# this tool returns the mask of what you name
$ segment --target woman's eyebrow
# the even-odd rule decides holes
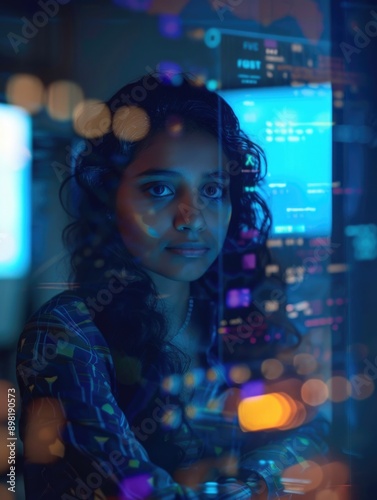
[[[179,172],[168,169],[148,169],[136,175],[136,178],[144,177],[149,176],[161,176],[178,177],[183,175]],[[224,179],[229,178],[226,172],[218,169],[212,172],[207,173],[203,174],[203,177],[212,177],[210,178],[216,177]]]

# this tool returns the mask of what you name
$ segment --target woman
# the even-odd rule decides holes
[[[21,435],[24,442],[26,494],[28,498],[236,498],[276,498],[284,494],[280,476],[283,469],[304,457],[326,452],[319,420],[288,435],[242,433],[237,421],[238,391],[232,390],[224,363],[225,345],[217,327],[224,316],[222,270],[232,276],[232,256],[252,251],[260,256],[258,270],[251,277],[257,283],[265,261],[265,243],[271,219],[265,203],[253,189],[262,178],[263,152],[242,133],[235,115],[222,98],[185,78],[177,85],[150,75],[119,90],[97,117],[85,121],[85,135],[94,138],[79,142],[72,157],[74,171],[69,181],[74,222],[65,230],[65,241],[70,250],[75,288],[50,300],[28,322],[20,339],[18,353],[18,376],[22,400]],[[253,228],[254,237],[247,248],[237,245],[241,229]]]

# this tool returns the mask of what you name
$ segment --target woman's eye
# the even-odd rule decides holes
[[[173,194],[172,190],[166,185],[164,184],[156,184],[146,189],[146,191],[150,193],[153,197],[160,198]]]
[[[203,195],[208,198],[215,199],[221,199],[225,197],[227,192],[226,187],[220,184],[210,183],[205,186],[202,191]],[[164,198],[173,195],[174,193],[171,188],[168,187],[168,185],[161,183],[157,183],[159,184],[149,185],[143,190],[149,193],[152,197],[157,198]]]
[[[212,183],[206,186],[204,191],[206,196],[212,198],[216,199],[223,198],[226,196],[227,190],[226,192],[226,187],[220,184],[216,184]]]

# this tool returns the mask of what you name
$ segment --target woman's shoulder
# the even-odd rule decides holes
[[[93,321],[92,316],[83,296],[79,291],[67,290],[53,297],[42,305],[30,316],[26,322],[19,338],[18,347],[18,351],[23,350],[27,346],[52,344],[55,345],[63,345],[66,352],[70,349],[81,353],[83,360],[88,361],[94,352],[108,352],[109,350],[107,343],[102,333]]]
[[[16,366],[18,382],[22,393],[23,398],[35,397],[49,393],[50,388],[48,384],[55,383],[53,390],[63,393],[72,385],[78,384],[76,388],[81,387],[90,390],[93,379],[100,380],[113,390],[115,386],[115,372],[113,358],[105,338],[93,320],[86,304],[85,297],[74,291],[68,290],[51,298],[41,306],[29,317],[18,340],[16,356]],[[24,390],[27,386],[31,390]]]
[[[92,322],[91,314],[84,300],[83,296],[79,292],[71,290],[68,290],[56,295],[40,306],[27,320],[26,325],[40,323],[46,320],[51,320],[55,318],[65,324],[68,324],[72,326],[81,324],[89,321]]]

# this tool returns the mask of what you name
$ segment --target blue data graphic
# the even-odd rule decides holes
[[[332,213],[332,93],[330,84],[322,83],[314,86],[286,87],[273,87],[249,89],[226,90],[218,92],[232,107],[238,118],[242,128],[250,138],[264,149],[267,158],[268,172],[260,192],[268,204],[272,212],[273,219],[272,236],[300,236],[304,237],[327,236],[331,235]]]

